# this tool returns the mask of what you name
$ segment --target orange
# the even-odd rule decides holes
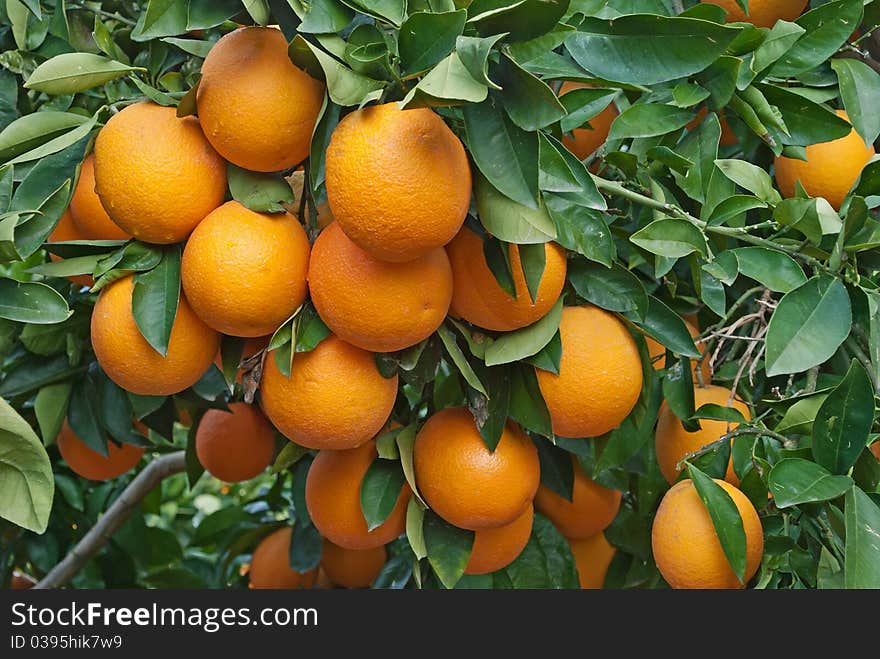
[[[365,443],[382,429],[389,417],[397,395],[397,375],[386,379],[379,373],[373,354],[351,345],[330,334],[313,351],[295,354],[289,378],[278,369],[274,352],[266,353],[260,389],[262,406],[271,422],[290,440],[305,447],[317,449],[350,449]]]
[[[570,547],[575,561],[581,589],[602,589],[604,584],[606,574],[616,550],[606,539],[604,533],[599,533],[583,539],[569,540]]]
[[[590,128],[575,128],[569,137],[568,133],[563,136],[563,145],[567,148],[582,161],[588,157],[604,144],[607,139],[612,123],[619,113],[613,101],[597,115],[588,121]],[[576,89],[587,88],[592,86],[584,83],[564,81],[559,91],[560,95]]]
[[[84,239],[74,221],[68,208],[61,216],[52,232],[47,239],[47,243],[72,241]],[[95,283],[92,275],[83,275],[74,275],[66,278],[82,287],[90,287]],[[64,259],[54,254],[50,254],[50,258],[54,263]]]
[[[366,473],[378,455],[375,442],[371,441],[354,449],[337,451],[331,450],[319,450],[309,470],[306,483],[306,502],[309,514],[321,535],[343,548],[355,550],[372,549],[386,544],[401,534],[405,526],[406,508],[412,493],[408,485],[404,484],[391,514],[380,526],[370,531],[361,509],[360,498],[361,484]],[[328,571],[328,576],[333,580],[332,574]]]
[[[226,482],[240,482],[254,478],[264,471],[272,461],[275,447],[274,430],[258,407],[242,403],[231,403],[228,411],[210,408],[202,417],[196,432],[196,449],[199,461],[212,476]]]
[[[783,197],[790,198],[795,195],[797,180],[811,197],[824,197],[835,210],[839,210],[849,191],[858,179],[864,166],[875,154],[874,146],[867,146],[854,129],[847,136],[830,141],[806,146],[806,161],[780,156],[775,159],[775,178]],[[835,114],[848,121],[848,115],[842,110],[837,110]]]
[[[36,585],[37,581],[30,575],[14,570],[9,586],[10,590],[24,590],[32,588]]]
[[[875,457],[880,461],[880,441],[876,441],[870,446],[870,450]]]
[[[700,0],[721,7],[727,12],[727,22],[750,22],[757,27],[770,28],[779,20],[793,21],[799,17],[807,5],[808,0],[748,0],[748,15],[743,11],[736,0]]]
[[[417,486],[425,501],[436,513],[455,526],[476,531],[512,524],[531,504],[541,479],[537,450],[525,433],[514,423],[508,422],[493,453],[489,450],[482,439],[472,415],[465,407],[443,409],[430,416],[418,433],[414,447],[414,467]]]
[[[274,28],[246,27],[225,35],[215,44],[202,64],[202,75],[197,92],[198,115],[208,140],[225,159],[247,170],[269,172],[291,168],[308,157],[311,138],[324,98],[324,86],[291,63],[287,51],[288,45],[280,30]]]
[[[72,471],[82,477],[90,480],[101,481],[113,479],[133,469],[138,463],[145,452],[145,448],[127,444],[117,444],[112,441],[107,442],[107,457],[94,450],[76,436],[66,420],[57,438],[57,443],[60,454]]]
[[[226,192],[226,165],[204,136],[197,119],[193,117],[177,118],[175,107],[165,107],[143,101],[127,107],[112,117],[98,134],[94,150],[96,191],[109,216],[124,231],[142,241],[165,244],[183,241],[204,217],[222,203]]]
[[[691,480],[684,480],[674,485],[664,496],[657,511],[652,528],[652,545],[655,562],[662,575],[673,589],[735,589],[745,587],[738,580],[725,555],[709,515]],[[746,536],[746,560],[745,583],[752,578],[760,564],[763,552],[763,533],[760,519],[753,505],[741,491],[725,481],[714,479],[733,500],[741,516]]]
[[[342,229],[354,243],[378,259],[395,262],[412,260],[451,241],[462,225],[468,211],[471,193],[471,172],[463,145],[437,114],[426,108],[400,110],[396,102],[356,110],[347,115],[334,130],[326,154],[326,186],[330,209]]]
[[[562,343],[562,355],[558,375],[536,368],[538,383],[550,413],[553,432],[564,437],[593,437],[601,435],[617,427],[633,409],[641,393],[643,379],[641,361],[636,343],[623,323],[612,314],[594,306],[566,307],[563,311],[559,329]]]
[[[210,213],[195,229],[187,242],[181,265],[181,283],[196,314],[215,330],[234,336],[257,337],[273,333],[304,301],[306,294],[306,280],[309,258],[309,244],[305,231],[296,219],[287,213],[268,214],[251,211],[236,201],[229,201]]]
[[[70,202],[70,212],[73,220],[83,238],[89,240],[127,240],[131,237],[113,222],[102,205],[100,200],[95,191],[94,154],[91,154],[83,161],[78,181]]]
[[[666,366],[666,348],[660,343],[646,334],[645,337],[649,355],[655,370],[663,370]],[[707,356],[700,364],[700,370],[704,383],[711,383],[711,372],[709,366],[709,360]],[[684,318],[685,324],[691,337],[695,339],[700,333],[698,328],[691,319]],[[691,366],[692,373],[696,376],[697,360],[691,359]],[[703,347],[702,342],[697,342],[696,346],[699,350]]]
[[[219,347],[220,336],[197,317],[188,304],[185,295],[181,293],[166,355],[162,356],[142,337],[132,313],[133,276],[127,276],[114,282],[102,290],[95,305],[91,321],[91,340],[98,362],[109,377],[124,389],[139,395],[173,395],[193,385],[210,367]]]
[[[313,247],[308,276],[311,298],[321,318],[333,332],[346,341],[363,349],[378,352],[392,352],[412,346],[430,336],[444,320],[452,297],[453,279],[449,260],[443,248],[434,248],[415,259],[404,263],[390,263],[376,259],[353,243],[335,221],[321,232]]]
[[[539,488],[535,498],[536,509],[553,522],[564,536],[570,539],[580,539],[589,537],[599,533],[609,526],[616,516],[620,506],[622,495],[620,491],[603,487],[588,477],[572,455],[574,478],[572,500],[567,500],[543,484]]]
[[[723,421],[700,419],[701,430],[688,433],[669,406],[664,402],[659,414],[655,438],[655,447],[658,461],[661,471],[668,482],[673,483],[678,476],[680,470],[676,469],[676,465],[687,455],[715,441],[738,425],[733,423],[728,427],[728,423]],[[751,417],[748,406],[736,398],[729,406],[730,390],[720,386],[708,385],[703,387],[694,387],[695,409],[710,403],[733,408],[741,412],[748,421]],[[729,463],[725,479],[735,485],[739,482],[733,470],[732,458]]]
[[[248,574],[251,588],[256,589],[304,589],[312,587],[317,577],[317,569],[313,569],[303,573],[298,572],[290,567],[290,546],[292,535],[292,529],[288,526],[275,531],[264,538],[259,544],[253,553]]]
[[[497,331],[510,331],[530,325],[545,315],[556,302],[564,286],[566,274],[566,250],[554,242],[545,243],[545,267],[538,289],[535,304],[531,299],[521,263],[519,247],[513,244],[508,245],[509,262],[515,284],[516,298],[512,296],[499,285],[486,261],[483,250],[483,240],[467,227],[463,227],[446,249],[451,263],[454,283],[451,307],[452,314],[485,329]]]
[[[522,514],[511,523],[495,528],[476,530],[472,551],[465,569],[465,574],[479,575],[494,572],[507,566],[519,556],[529,541],[532,529],[534,510],[533,506],[528,505]]]
[[[387,553],[384,545],[363,550],[353,550],[338,546],[325,539],[323,545],[321,567],[332,584],[346,588],[369,588],[381,571],[386,561]]]

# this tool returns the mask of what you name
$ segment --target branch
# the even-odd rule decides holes
[[[164,479],[185,470],[185,455],[184,450],[164,455],[154,460],[136,476],[98,521],[73,548],[64,559],[33,587],[39,589],[59,588],[69,582],[76,574],[110,539],[117,530],[124,524],[141,501]]]

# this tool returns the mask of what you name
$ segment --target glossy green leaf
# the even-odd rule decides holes
[[[35,282],[24,283],[15,281],[10,279],[0,278],[0,318],[22,322],[41,324],[59,323],[67,319],[73,313],[69,308],[66,300],[54,289],[44,284]]]
[[[731,251],[736,257],[739,273],[757,281],[773,291],[785,293],[804,284],[807,280],[802,268],[793,258],[782,252],[762,247],[743,247]]]
[[[393,511],[399,497],[405,478],[399,462],[394,460],[376,459],[370,466],[361,482],[360,495],[360,504],[369,532],[377,528],[385,522]]]
[[[416,12],[409,15],[402,25],[398,37],[398,50],[403,66],[403,75],[410,75],[429,69],[447,56],[453,49],[464,28],[467,12],[462,10],[435,13],[431,12]]]
[[[673,106],[654,103],[641,103],[632,105],[616,117],[612,123],[608,139],[617,139],[660,136],[680,129],[694,119],[694,113]]]
[[[650,336],[675,353],[686,357],[699,358],[700,354],[695,345],[686,325],[680,316],[653,295],[649,295],[647,311],[642,320],[634,312],[625,312],[624,315],[633,322]]]
[[[466,104],[479,103],[488,97],[488,87],[474,79],[462,63],[457,53],[453,52],[436,65],[407,95],[401,102],[401,108],[440,106],[450,106]]]
[[[875,589],[880,588],[880,563],[877,559],[880,554],[880,506],[858,487],[854,487],[846,493],[844,509],[846,533],[844,579],[846,588]]]
[[[423,534],[428,561],[443,585],[447,588],[452,589],[463,574],[472,550],[474,539],[474,532],[454,527],[430,510],[426,510],[424,514],[423,527]]]
[[[564,197],[553,194],[545,194],[543,199],[556,228],[556,236],[555,241],[567,249],[574,251],[591,260],[607,267],[611,266],[616,255],[616,250],[611,231],[601,211],[585,207]]]
[[[648,297],[644,287],[638,278],[630,271],[617,264],[609,268],[577,259],[569,263],[568,277],[578,295],[597,306],[610,311],[633,313],[639,319],[644,318],[648,310]]]
[[[546,207],[541,203],[536,210],[526,206],[504,195],[481,176],[477,176],[475,184],[475,201],[479,214],[480,222],[490,234],[502,241],[517,244],[531,244],[548,242],[556,237],[556,227]]]
[[[73,386],[72,382],[68,381],[43,386],[38,392],[34,402],[34,408],[43,443],[47,445],[54,442],[62,426],[67,410],[68,403]]]
[[[700,229],[692,223],[682,219],[666,218],[656,220],[630,236],[630,241],[651,253],[670,258],[679,258],[695,252],[705,256],[709,253],[705,237]]]
[[[88,53],[63,53],[52,58],[38,66],[25,83],[24,87],[52,95],[71,94],[101,85],[134,71],[144,71],[144,67],[132,67],[99,55]]]
[[[277,213],[282,213],[286,210],[283,204],[292,204],[294,200],[293,192],[289,184],[281,177],[271,174],[247,171],[230,163],[226,165],[230,192],[233,198],[247,208],[256,212]]]
[[[468,361],[458,344],[454,333],[445,326],[440,326],[437,331],[447,352],[469,385],[484,395],[488,396],[484,386]]]
[[[132,298],[132,314],[142,335],[158,353],[164,357],[167,352],[171,334],[177,312],[180,289],[180,268],[181,254],[179,246],[172,246],[164,249],[161,261],[155,268],[135,276]]]
[[[535,354],[548,344],[558,330],[563,308],[561,297],[549,312],[534,323],[521,329],[506,333],[498,337],[485,351],[485,363],[490,366],[514,362]]]
[[[769,486],[775,506],[785,508],[806,503],[820,502],[835,499],[843,495],[853,487],[853,480],[847,475],[833,475],[823,467],[811,461],[798,458],[786,458],[774,465],[769,475]]]

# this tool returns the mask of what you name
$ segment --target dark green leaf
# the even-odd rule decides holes
[[[877,559],[880,554],[880,506],[858,487],[854,487],[847,492],[844,504],[846,537],[845,552],[845,587],[849,589],[853,588],[880,589],[880,563]]]
[[[578,259],[570,262],[568,273],[569,279],[579,296],[604,309],[624,313],[633,313],[639,320],[646,316],[648,309],[648,298],[643,285],[635,275],[625,268],[617,264],[609,268]]]
[[[785,508],[797,505],[836,499],[852,488],[853,482],[849,476],[833,475],[821,466],[811,461],[797,458],[786,458],[775,464],[769,475],[769,486],[775,506]]]
[[[69,308],[66,300],[54,289],[44,284],[35,282],[23,283],[8,279],[0,278],[0,318],[23,322],[39,324],[49,324],[62,322],[71,316],[72,312]]]
[[[561,297],[551,310],[540,319],[528,326],[499,336],[485,351],[485,361],[488,366],[510,363],[535,354],[548,344],[558,330],[563,308],[563,301]]]
[[[286,210],[283,204],[290,204],[294,202],[293,192],[289,184],[282,178],[276,175],[247,171],[228,162],[227,167],[227,173],[230,192],[233,198],[247,208],[256,212],[277,213],[282,213]]]
[[[652,294],[648,299],[648,308],[643,320],[639,319],[636,314],[629,312],[623,314],[653,338],[673,352],[682,356],[699,358],[700,354],[695,345],[688,329],[682,318]]]
[[[399,497],[405,478],[399,462],[394,460],[376,459],[370,466],[363,479],[360,490],[360,500],[361,510],[367,523],[368,530],[372,531],[382,525],[393,511]]]
[[[613,120],[608,137],[609,140],[617,139],[658,136],[673,132],[682,128],[696,116],[692,112],[669,105],[650,103],[633,104]]]
[[[472,550],[474,539],[474,532],[454,527],[430,510],[424,512],[423,533],[428,560],[443,585],[447,588],[452,589],[463,574]]]
[[[135,276],[132,300],[132,314],[142,335],[159,354],[166,355],[177,310],[180,291],[180,265],[181,255],[179,246],[165,247],[161,262],[153,269]]]
[[[403,67],[402,74],[409,75],[427,70],[445,58],[455,47],[457,39],[464,29],[467,13],[464,9],[454,11],[437,13],[425,12],[417,12],[410,15],[403,24],[398,35],[398,50]]]

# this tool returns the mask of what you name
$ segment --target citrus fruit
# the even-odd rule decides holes
[[[442,248],[434,248],[413,260],[402,263],[391,263],[378,260],[352,242],[335,221],[320,233],[313,247],[308,272],[309,287],[313,303],[321,318],[338,337],[362,349],[378,352],[392,352],[412,346],[430,336],[444,320],[452,297],[452,273],[447,255]]]
[[[383,378],[376,365],[374,355],[330,335],[311,352],[296,353],[288,378],[279,370],[274,351],[266,354],[260,388],[262,406],[270,421],[289,439],[305,447],[317,449],[349,449],[363,444],[381,430],[390,415],[397,393],[397,375],[391,378]]]
[[[643,381],[641,362],[637,346],[625,325],[612,314],[594,306],[566,307],[563,311],[559,329],[562,343],[562,355],[558,375],[542,369],[536,369],[538,383],[550,413],[553,432],[564,437],[593,437],[601,435],[617,427],[633,409],[640,395]]]
[[[381,571],[387,557],[385,546],[380,546],[362,550],[345,549],[325,539],[323,544],[321,567],[332,584],[346,588],[369,588]]]
[[[292,535],[292,527],[286,526],[273,532],[264,538],[253,552],[249,570],[250,587],[256,589],[302,589],[311,588],[317,577],[317,569],[301,573],[290,567],[290,547]]]
[[[94,154],[90,154],[83,162],[80,171],[80,175],[71,198],[69,210],[73,220],[83,238],[89,240],[127,240],[131,237],[117,225],[113,221],[108,215],[95,191]]]
[[[535,497],[536,509],[550,519],[564,536],[570,539],[579,539],[589,537],[599,533],[609,526],[616,516],[619,509],[622,496],[620,491],[607,488],[590,479],[580,466],[576,459],[572,457],[574,476],[572,498],[570,502],[545,485],[540,486]]]
[[[877,441],[870,445],[870,450],[875,457],[880,461],[880,441]]]
[[[568,540],[574,557],[581,589],[602,589],[607,571],[616,550],[607,540],[602,532],[586,538]]]
[[[233,336],[256,337],[271,334],[287,320],[305,299],[309,251],[308,239],[303,228],[295,218],[287,213],[269,214],[251,211],[236,201],[229,201],[206,216],[193,232],[186,244],[181,263],[181,282],[190,304],[198,316],[214,329]],[[229,294],[232,281],[235,287],[235,295]]]
[[[808,0],[748,0],[748,13],[744,12],[737,0],[700,0],[721,7],[727,12],[727,22],[749,22],[758,27],[771,28],[778,20],[793,21],[799,17],[808,3]]]
[[[311,138],[324,99],[324,85],[293,65],[287,54],[288,45],[280,30],[270,27],[246,27],[226,34],[213,46],[202,64],[202,75],[197,92],[198,115],[207,139],[225,159],[247,170],[269,172],[291,168],[308,157]]]
[[[677,589],[733,589],[745,587],[738,580],[725,555],[709,514],[691,480],[684,480],[672,486],[662,499],[654,520],[652,530],[652,548],[657,567],[670,586]],[[714,479],[733,500],[741,516],[746,537],[746,559],[745,582],[750,580],[760,564],[763,552],[763,533],[760,519],[753,505],[741,491],[725,481]]]
[[[156,351],[141,334],[132,313],[133,276],[127,276],[114,282],[102,290],[95,305],[91,321],[91,340],[98,362],[109,377],[127,391],[142,395],[173,395],[193,385],[210,368],[219,346],[220,336],[196,316],[187,302],[185,295],[181,294],[165,357]]]
[[[655,370],[662,370],[666,368],[666,347],[651,337],[646,334],[645,337],[649,355]],[[704,383],[711,383],[711,372],[709,366],[709,359],[707,357],[701,360],[691,359],[691,369],[695,377],[698,361],[700,365],[700,372]],[[695,340],[700,332],[698,328],[691,319],[684,318],[685,325],[691,337]],[[703,346],[702,342],[698,341],[695,344],[697,348],[701,350]]]
[[[533,443],[516,424],[508,422],[494,451],[488,449],[478,430],[472,414],[464,407],[443,409],[430,416],[418,433],[414,447],[414,465],[417,487],[427,503],[436,513],[455,526],[476,531],[508,525],[518,518],[531,503],[539,483],[540,471],[537,451]]]
[[[522,514],[508,524],[495,528],[482,529],[475,532],[473,548],[465,570],[465,574],[475,575],[491,573],[504,568],[516,559],[521,553],[527,544],[532,530],[534,510],[533,506],[528,505]]]
[[[582,161],[588,157],[604,144],[607,139],[612,123],[619,113],[613,101],[597,115],[588,121],[589,127],[575,128],[571,133],[571,137],[567,134],[562,137],[563,145],[567,148]],[[592,87],[588,84],[570,81],[564,81],[559,91],[560,95],[578,89]]]
[[[14,569],[10,582],[9,590],[25,590],[33,588],[38,581],[31,576]]]
[[[847,136],[830,141],[806,146],[806,161],[780,156],[775,159],[775,178],[783,197],[790,198],[796,194],[796,182],[799,181],[804,190],[812,197],[823,197],[838,211],[845,200],[847,194],[857,180],[864,166],[875,154],[874,146],[867,146],[853,128]],[[848,117],[844,111],[836,110],[837,115],[848,121]]]
[[[508,248],[509,262],[515,285],[516,297],[512,296],[500,286],[486,261],[483,250],[483,240],[467,227],[463,227],[446,249],[452,268],[454,286],[450,310],[452,314],[482,328],[495,331],[510,331],[530,325],[545,315],[557,301],[564,285],[566,273],[566,250],[557,244],[550,242],[544,244],[545,264],[534,304],[527,286],[521,261],[519,246],[510,244]]]
[[[659,414],[655,437],[655,446],[658,463],[665,478],[671,483],[675,481],[680,471],[675,466],[688,454],[694,452],[718,439],[731,430],[737,427],[737,423],[706,419],[699,419],[701,429],[692,433],[687,431],[668,405],[664,401]],[[738,410],[747,420],[751,418],[748,406],[736,398],[729,406],[730,390],[721,386],[708,385],[703,387],[694,387],[695,410],[705,404],[714,404]],[[730,460],[725,478],[730,483],[739,484]]]
[[[204,217],[222,203],[226,190],[226,165],[203,135],[198,120],[193,117],[177,118],[175,107],[163,107],[147,101],[128,106],[112,117],[98,134],[94,149],[96,191],[109,216],[126,233],[146,242],[166,244],[184,240]]]
[[[72,471],[82,477],[90,480],[99,481],[113,479],[133,469],[139,462],[145,451],[144,447],[139,447],[128,444],[117,444],[112,441],[107,441],[107,457],[90,447],[78,437],[74,433],[69,424],[65,421],[57,438],[57,444],[60,454]]]
[[[363,478],[378,455],[375,442],[371,441],[356,448],[347,450],[320,450],[310,467],[306,482],[306,503],[311,518],[320,534],[335,544],[347,549],[364,550],[382,546],[400,535],[404,529],[407,504],[412,494],[405,482],[390,516],[379,526],[369,531],[361,508],[360,495]]]
[[[73,241],[86,239],[80,233],[78,228],[74,223],[68,208],[61,216],[53,230],[47,239],[47,243]],[[82,287],[91,287],[94,283],[93,276],[84,274],[82,275],[73,275],[66,277],[72,282]],[[54,263],[63,260],[61,257],[50,253],[50,258]]]
[[[255,477],[264,471],[272,461],[275,445],[273,428],[257,407],[243,403],[230,403],[228,411],[210,408],[202,417],[196,432],[196,451],[200,462],[211,475],[220,480],[231,483],[244,481]]]
[[[426,108],[400,110],[396,102],[351,111],[338,125],[332,134],[326,154],[326,187],[330,208],[337,222],[352,241],[378,259],[395,262],[411,260],[449,242],[459,230],[468,211],[471,193],[471,173],[463,145],[437,114]]]

